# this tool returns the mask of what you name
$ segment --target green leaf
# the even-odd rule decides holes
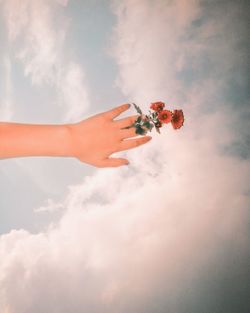
[[[136,134],[143,135],[147,132],[140,126],[137,126],[136,129]]]
[[[140,123],[142,119],[141,116],[139,116],[136,121],[138,123]]]
[[[147,127],[146,128],[151,130],[153,127],[153,125],[148,121],[144,121],[143,126]]]
[[[142,112],[140,108],[139,109],[139,105],[138,107],[134,102],[133,104],[137,112],[142,115]]]

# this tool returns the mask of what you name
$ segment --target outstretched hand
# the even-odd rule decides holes
[[[134,127],[127,129],[123,129],[121,128],[129,126],[135,122],[139,115],[134,115],[118,120],[112,120],[130,107],[129,103],[116,107],[111,110],[97,114],[79,122],[69,125],[72,155],[82,162],[90,164],[97,167],[117,167],[122,165],[129,164],[128,159],[108,157],[113,153],[137,147],[149,141],[153,137],[147,136],[131,139],[127,139],[127,138],[139,136],[137,135]]]

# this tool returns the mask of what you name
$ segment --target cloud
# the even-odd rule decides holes
[[[48,202],[47,206],[41,206],[38,208],[34,209],[34,212],[38,213],[45,212],[54,212],[59,209],[62,208],[62,204],[58,203],[60,204],[54,203],[53,199],[47,199],[47,204]]]
[[[13,103],[12,94],[13,90],[11,74],[12,67],[10,59],[8,55],[5,55],[3,59],[2,65],[3,67],[3,78],[4,76],[3,82],[4,90],[2,100],[1,99],[0,112],[1,120],[8,120],[12,117],[13,113]]]
[[[8,32],[8,39],[15,48],[15,57],[23,63],[24,67],[24,75],[30,77],[33,84],[38,86],[47,85],[52,87],[56,87],[59,104],[65,105],[65,121],[70,121],[80,117],[85,112],[89,105],[87,86],[83,70],[80,65],[73,61],[70,55],[70,49],[65,49],[66,44],[65,42],[71,20],[64,15],[60,6],[67,7],[67,1],[55,1],[39,0],[35,1],[27,0],[23,1],[11,0],[3,2],[3,10]],[[73,86],[73,90],[69,89],[68,86]],[[82,103],[82,96],[84,100]]]
[[[116,43],[117,37],[119,39],[111,53],[115,56],[120,68],[120,75],[117,84],[123,90],[125,94],[134,96],[140,92],[139,96],[144,102],[149,99],[166,97],[171,101],[175,100],[180,93],[181,85],[179,81],[175,79],[177,67],[182,67],[181,63],[184,63],[186,49],[183,49],[184,44],[182,38],[191,22],[199,16],[200,6],[198,1],[168,1],[158,1],[152,6],[150,1],[139,1],[133,2],[125,1],[120,4],[116,1],[113,1],[113,9],[118,17],[118,22],[114,34],[113,42]],[[132,69],[134,69],[133,76],[131,76]],[[147,62],[147,66],[143,65]]]
[[[125,168],[97,170],[92,176],[86,176],[81,184],[70,186],[62,201],[52,206],[64,208],[64,214],[58,222],[50,225],[44,232],[32,234],[24,230],[15,230],[0,237],[0,308],[6,313],[30,313],[39,310],[43,312],[120,312],[156,313],[215,312],[219,308],[226,312],[247,312],[247,300],[244,296],[246,267],[249,254],[249,232],[247,227],[249,200],[249,160],[223,152],[223,147],[231,144],[238,137],[231,125],[239,123],[240,114],[247,111],[244,106],[237,108],[242,113],[234,114],[233,101],[226,103],[225,89],[240,62],[239,57],[241,53],[233,48],[241,43],[241,36],[228,36],[234,31],[239,12],[233,4],[229,6],[224,16],[224,6],[212,8],[204,2],[192,1],[121,1],[113,3],[112,9],[118,17],[113,39],[114,48],[111,52],[119,67],[118,85],[127,97],[133,99],[146,111],[148,102],[159,99],[171,104],[171,109],[182,108],[186,117],[184,127],[176,131],[166,124],[159,135],[154,132],[152,141],[142,147],[126,152],[131,165]]]
[[[58,78],[58,85],[63,87],[58,91],[58,97],[61,103],[63,103],[67,109],[67,121],[71,121],[75,122],[76,119],[81,119],[83,114],[90,105],[88,93],[87,88],[83,88],[83,83],[87,84],[86,83],[85,76],[79,65],[74,62],[69,62],[66,68],[61,70],[61,74]]]
[[[9,312],[33,312],[39,303],[40,311],[59,310],[63,312],[81,312],[82,308],[96,312],[122,312],[133,303],[132,310],[138,307],[137,311],[142,312],[145,304],[152,310],[152,301],[162,287],[164,291],[166,308],[181,284],[185,290],[193,280],[198,279],[214,260],[216,255],[214,250],[219,248],[230,239],[231,245],[245,247],[245,228],[242,217],[246,217],[247,198],[236,193],[237,187],[242,180],[238,173],[247,170],[244,164],[233,173],[234,163],[227,161],[217,176],[217,185],[211,180],[200,182],[204,177],[208,178],[218,171],[212,163],[213,173],[208,165],[210,156],[204,154],[204,164],[197,163],[205,172],[197,171],[196,176],[191,172],[198,160],[191,160],[183,174],[175,177],[170,169],[172,164],[163,166],[161,173],[157,173],[149,166],[140,172],[130,169],[109,169],[97,172],[95,176],[85,178],[82,184],[71,187],[64,201],[66,212],[61,220],[43,233],[31,234],[24,230],[14,231],[2,236],[0,245],[1,265],[2,307],[9,305]],[[236,178],[229,184],[224,184],[224,189],[217,189],[234,174]],[[229,195],[225,202],[225,194]],[[106,188],[108,180],[110,187]],[[41,297],[47,300],[41,302]],[[18,282],[22,282],[21,289]]]

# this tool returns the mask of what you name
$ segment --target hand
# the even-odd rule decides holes
[[[129,104],[124,104],[106,112],[100,113],[79,122],[69,125],[70,131],[70,138],[72,155],[82,162],[90,164],[97,167],[116,167],[130,163],[126,159],[120,158],[110,158],[109,155],[116,152],[137,147],[149,141],[153,137],[145,136],[133,139],[125,140],[126,138],[138,136],[135,131],[134,127],[127,129],[121,129],[132,124],[133,124],[139,115],[132,116],[117,120],[114,121],[113,119],[129,108]]]

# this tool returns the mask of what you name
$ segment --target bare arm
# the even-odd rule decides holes
[[[135,132],[135,128],[123,129],[122,128],[130,125],[134,122],[138,115],[128,117],[118,120],[112,120],[130,107],[127,104],[116,107],[109,111],[97,114],[89,118],[73,124],[51,125],[28,124],[0,122],[0,158],[26,157],[29,156],[48,156],[75,157],[80,161],[98,167],[114,167],[123,165],[129,162],[125,159],[119,158],[109,158],[110,154],[120,151],[134,148],[147,142],[151,137],[147,136],[131,139],[127,138],[138,136]]]
[[[0,158],[26,157],[29,156],[70,156],[69,141],[69,132],[66,125],[56,125],[28,124],[16,123],[0,122]]]

